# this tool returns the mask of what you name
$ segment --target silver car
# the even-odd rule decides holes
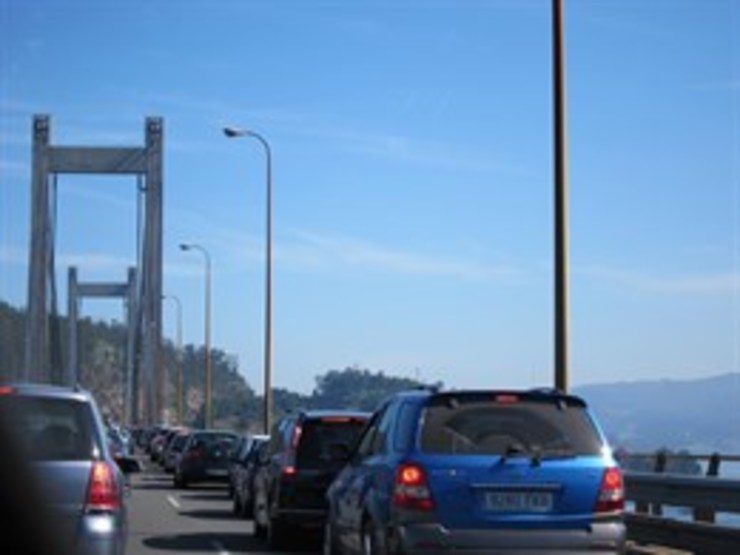
[[[45,538],[22,538],[21,543],[48,541],[50,553],[85,555],[124,555],[127,529],[127,473],[139,470],[138,460],[122,455],[115,459],[109,450],[105,428],[96,401],[90,393],[82,389],[36,384],[13,384],[0,386],[0,419],[3,435],[17,461],[17,474],[11,478],[24,486],[16,501],[19,512],[29,514],[40,525],[46,520],[52,532]],[[13,491],[13,483],[2,485]],[[19,474],[28,474],[22,481]]]

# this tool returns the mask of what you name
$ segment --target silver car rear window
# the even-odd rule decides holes
[[[100,449],[92,427],[94,419],[90,406],[86,403],[73,399],[29,397],[10,395],[0,397],[0,407],[3,417],[9,419],[9,430],[13,433],[18,444],[30,459],[38,461],[64,461],[89,460],[100,457]]]

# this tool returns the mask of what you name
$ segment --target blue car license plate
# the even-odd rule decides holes
[[[553,496],[551,492],[533,491],[488,491],[484,493],[482,501],[485,509],[489,511],[500,512],[522,512],[539,513],[550,512],[553,507]]]

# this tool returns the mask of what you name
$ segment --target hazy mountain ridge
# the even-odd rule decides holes
[[[583,396],[592,407],[614,447],[621,447],[631,451],[653,451],[665,447],[673,451],[687,450],[696,453],[740,454],[740,372],[692,380],[667,379],[593,384],[571,388],[573,393]],[[332,369],[316,376],[316,388],[309,394],[302,394],[279,388],[274,390],[274,410],[277,416],[300,407],[342,407],[369,410],[387,395],[397,390],[422,385],[417,381],[354,367],[338,370]],[[83,384],[99,393],[105,407],[113,416],[120,405],[121,363],[117,355],[125,344],[125,329],[119,325],[82,319],[80,323],[80,367]],[[214,346],[211,351],[213,366],[214,418],[222,424],[247,429],[260,430],[262,414],[262,398],[245,379],[234,358]],[[0,381],[18,379],[14,370],[22,367],[24,354],[25,312],[0,300]],[[194,425],[203,421],[203,347],[198,345],[184,345],[181,361],[187,398],[184,417],[187,424]],[[173,391],[177,357],[174,345],[166,340],[162,349]],[[66,337],[66,317],[59,317],[59,336]],[[175,400],[170,395],[171,411],[174,415]],[[60,360],[67,360],[63,351]]]
[[[731,373],[693,380],[680,380],[664,379],[587,385],[572,388],[573,393],[580,395],[591,405],[614,447],[622,447],[631,451],[652,451],[664,447],[674,450],[688,450],[695,453],[718,452],[722,454],[740,454],[740,373]]]

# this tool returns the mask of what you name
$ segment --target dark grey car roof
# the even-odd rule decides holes
[[[79,386],[63,386],[51,384],[22,382],[11,383],[3,384],[3,387],[9,388],[23,395],[39,396],[44,397],[74,398],[80,401],[88,401],[92,400],[92,394],[87,390]]]

